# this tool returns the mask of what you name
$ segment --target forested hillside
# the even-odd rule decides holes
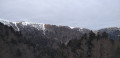
[[[69,33],[75,33],[78,31],[71,30],[73,31],[71,31],[65,27],[60,27],[62,28],[47,26],[47,28],[50,28],[46,31],[45,36],[42,32],[44,31],[39,31],[35,29],[33,29],[28,33],[26,29],[23,29],[23,31],[15,31],[13,28],[13,27],[8,26],[1,23],[0,24],[0,58],[119,58],[120,56],[120,42],[119,40],[115,40],[109,37],[109,34],[106,32],[99,33],[101,32],[99,32],[95,34],[93,31],[89,31],[89,33],[82,33],[82,34],[78,32],[78,33],[73,35]],[[64,32],[64,31],[68,31],[68,34],[67,32],[65,33]],[[58,29],[59,31],[58,33],[57,31]],[[79,37],[75,37],[78,36],[79,34]],[[64,36],[63,34],[66,34]],[[66,39],[65,38],[68,38],[67,39],[66,41]],[[28,28],[30,29],[29,26]],[[69,36],[67,37],[66,37],[65,36]],[[56,31],[54,31],[55,29]],[[65,42],[64,41],[64,40],[65,39]],[[33,35],[34,34],[36,35]],[[74,38],[71,38],[72,37]],[[66,42],[67,41],[67,43]]]

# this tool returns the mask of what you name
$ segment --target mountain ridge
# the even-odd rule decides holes
[[[30,35],[27,33],[33,34],[30,36],[34,35],[35,33],[34,34],[32,32],[36,31],[40,33],[39,34],[45,35],[45,36],[50,38],[54,35],[55,37],[56,35],[60,35],[62,37],[68,37],[70,40],[74,38],[77,38],[82,35],[86,33],[87,35],[91,30],[90,29],[75,27],[66,26],[56,25],[46,24],[40,23],[36,23],[21,21],[23,22],[12,22],[5,20],[0,20],[0,22],[4,24],[5,25],[10,26],[8,27],[12,26],[15,31],[20,31],[25,35]],[[107,32],[108,33],[108,37],[111,38],[117,39],[118,40],[119,39],[120,29],[119,27],[111,27],[109,28],[105,28],[97,30],[93,30],[93,31],[96,35],[99,31],[101,35],[103,32]],[[57,40],[58,39],[60,39],[60,37],[58,36],[56,37],[58,38],[53,38]],[[61,43],[62,42],[64,41],[61,37]],[[69,40],[65,40],[65,43],[68,41]],[[70,35],[65,35],[68,34]],[[74,37],[71,37],[72,36]]]
[[[36,27],[33,25],[38,25],[43,25],[43,31],[45,28],[44,26],[47,25],[53,25],[51,24],[47,24],[39,23],[27,22],[23,21],[19,22],[11,22],[7,20],[1,19],[0,18],[0,22],[4,24],[5,25],[12,26],[14,29],[13,24],[14,24],[17,29],[19,27],[16,25],[21,24],[24,26],[31,25],[32,25],[34,26],[32,27]],[[83,28],[77,27],[65,26],[68,27],[71,29],[82,29],[80,30],[85,29],[86,29],[88,28]],[[62,27],[64,25],[55,25],[58,27]],[[21,31],[16,29],[15,29],[17,31]]]

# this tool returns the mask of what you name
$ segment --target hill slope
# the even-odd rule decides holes
[[[72,29],[66,26],[62,26],[48,25],[49,24],[44,25],[45,27],[45,29],[42,29],[39,27],[40,29],[35,28],[28,24],[23,26],[23,24],[19,23],[15,23],[12,25],[16,26],[14,27],[11,25],[6,25],[2,23],[0,23],[0,58],[119,58],[120,50],[120,41],[118,40],[113,40],[108,37],[104,37],[103,35],[93,33],[93,32],[87,29],[85,30],[84,28],[84,31],[77,28]],[[15,28],[17,26],[19,29],[19,30]],[[17,25],[14,25],[15,24]],[[38,26],[38,23],[37,25]]]

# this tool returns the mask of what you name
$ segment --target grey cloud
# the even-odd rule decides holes
[[[117,26],[120,27],[120,26],[118,26],[120,21],[120,0],[0,0],[0,18],[7,19],[11,21],[26,21],[35,22],[44,23],[60,25],[66,25],[76,27],[83,27],[93,29],[97,29],[106,27]]]

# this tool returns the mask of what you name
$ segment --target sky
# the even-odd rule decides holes
[[[58,25],[62,25],[76,27],[86,28],[95,30],[108,27],[120,27],[120,0],[0,0],[0,18],[5,19],[11,21],[17,21],[15,22],[23,21],[39,23],[51,24]]]

